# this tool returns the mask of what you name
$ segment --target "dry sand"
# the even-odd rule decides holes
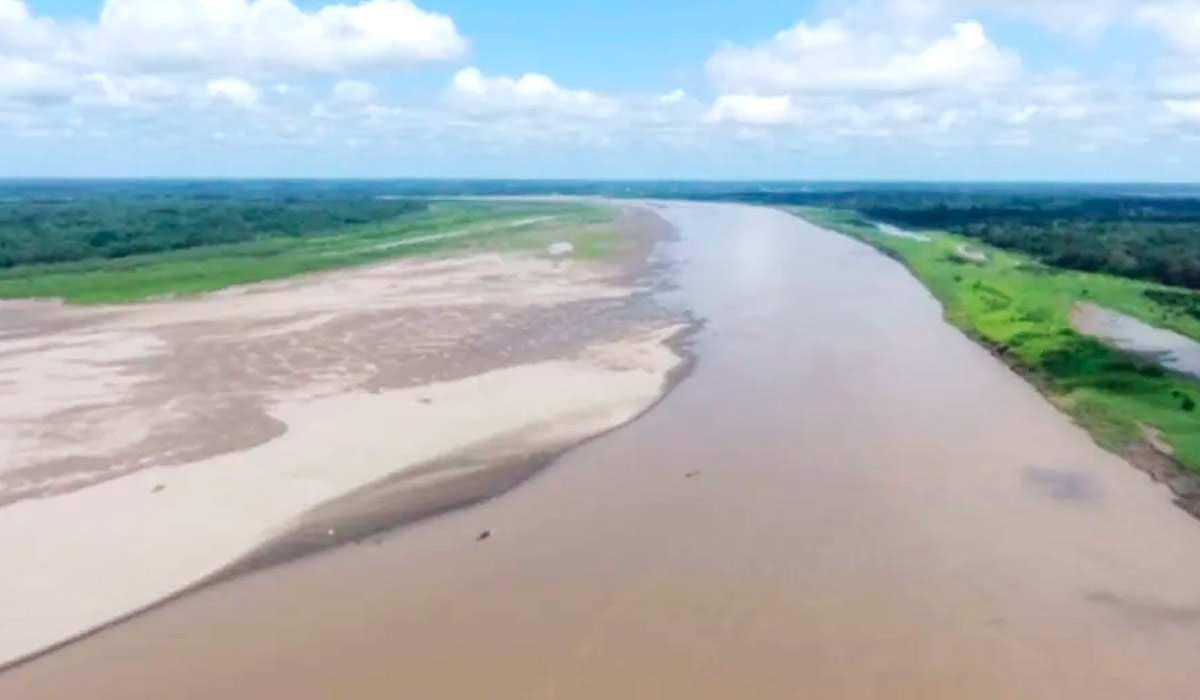
[[[111,622],[220,572],[254,551],[255,562],[337,542],[374,519],[407,517],[486,497],[529,474],[530,461],[633,419],[659,398],[681,357],[668,344],[682,327],[651,304],[637,278],[640,260],[621,267],[583,262],[557,263],[532,254],[490,254],[459,258],[414,260],[236,289],[192,299],[88,310],[31,302],[0,304],[0,481],[0,666]],[[622,220],[645,241],[662,222],[641,211]]]

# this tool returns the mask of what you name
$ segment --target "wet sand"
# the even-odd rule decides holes
[[[0,676],[1,698],[438,698],[922,698],[1183,698],[1200,686],[1200,527],[1170,503],[1170,494],[1106,452],[1002,364],[943,322],[938,304],[898,265],[865,246],[776,211],[736,206],[673,203],[661,211],[681,232],[671,254],[680,264],[679,290],[670,296],[708,321],[694,341],[699,361],[692,376],[640,420],[571,452],[535,478],[501,498],[404,527],[385,537],[271,568],[207,589]]]

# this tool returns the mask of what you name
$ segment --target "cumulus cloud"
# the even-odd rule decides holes
[[[341,102],[362,104],[371,102],[376,98],[378,91],[374,85],[368,82],[353,80],[342,80],[337,82],[332,92],[334,99]]]
[[[330,4],[307,13],[288,0],[107,0],[96,24],[88,33],[88,45],[97,57],[114,64],[148,72],[187,71],[217,66],[256,71],[303,71],[332,73],[352,68],[371,67],[401,68],[420,63],[458,60],[467,53],[467,42],[460,36],[451,17],[421,9],[408,0],[369,0],[354,5]]]
[[[0,0],[0,106],[71,101],[78,109],[135,110],[142,119],[171,100],[178,100],[170,116],[180,120],[195,106],[215,103],[250,111],[270,106],[270,102],[295,107],[314,91],[301,87],[312,75],[333,74],[341,78],[332,91],[337,102],[366,104],[376,97],[374,86],[350,76],[462,59],[470,49],[450,17],[423,9],[409,0],[324,0],[325,4],[298,6],[295,0],[103,0],[94,19],[59,21],[35,14],[28,0]],[[289,85],[265,94],[254,83]]]
[[[793,109],[790,96],[786,95],[764,97],[748,94],[740,95],[721,95],[715,102],[705,117],[706,121],[718,123],[733,123],[749,126],[765,127],[781,125],[799,120],[800,113]]]
[[[1176,49],[1193,59],[1200,60],[1200,4],[1192,0],[1162,0],[1142,3],[1136,14],[1137,19],[1156,30],[1169,40]]]
[[[808,18],[760,42],[719,47],[708,59],[708,76],[718,96],[706,116],[710,123],[734,123],[762,128],[803,124],[803,128],[790,131],[797,139],[855,141],[888,137],[910,144],[924,143],[944,149],[947,144],[1062,143],[1081,138],[1103,124],[1118,125],[1119,134],[1143,134],[1151,113],[1165,109],[1150,100],[1133,70],[1098,77],[1065,70],[1031,73],[1024,68],[1019,53],[994,42],[981,20],[1002,14],[1049,24],[1050,14],[1083,22],[1089,12],[1099,21],[1118,15],[1123,17],[1151,3],[1128,0],[1098,3],[1040,0],[853,0],[842,3],[836,14]],[[1178,91],[1191,87],[1178,79],[1173,88]]]
[[[85,85],[76,96],[76,100],[83,104],[97,104],[120,107],[137,106],[151,106],[180,96],[183,92],[176,83],[157,76],[132,76],[112,75],[105,73],[93,73],[85,76]]]
[[[1200,70],[1190,71],[1184,70],[1179,72],[1170,72],[1159,77],[1153,84],[1151,89],[1155,95],[1167,98],[1175,98],[1200,96]]]
[[[27,51],[33,49],[46,49],[54,43],[57,25],[49,20],[35,17],[23,0],[0,0],[0,54],[7,52]]]
[[[251,109],[257,107],[261,98],[261,94],[258,88],[243,79],[232,77],[225,77],[208,81],[204,89],[204,95],[216,102],[244,109]]]
[[[617,100],[584,90],[573,90],[559,86],[548,76],[530,72],[518,78],[485,76],[477,67],[461,69],[453,78],[448,95],[452,104],[469,109],[501,112],[550,113],[564,116],[593,117],[611,116],[619,111],[620,106]]]
[[[690,97],[687,92],[681,89],[675,89],[666,93],[659,95],[658,99],[661,103],[668,104],[677,104],[686,100]]]
[[[10,62],[21,61],[20,74],[28,77],[31,61],[60,72],[148,75],[265,75],[277,73],[337,73],[350,70],[401,69],[425,63],[458,61],[468,53],[468,45],[450,17],[422,9],[409,0],[363,0],[355,4],[329,4],[310,10],[302,10],[290,0],[105,0],[96,19],[89,22],[61,22],[34,15],[25,0],[0,0],[0,56]]]
[[[280,144],[308,148],[392,142],[438,150],[464,146],[498,153],[514,145],[635,151],[741,153],[758,147],[776,152],[818,146],[935,149],[1024,145],[1107,148],[1137,139],[1177,138],[1200,129],[1200,0],[828,0],[800,21],[760,40],[721,45],[694,60],[705,69],[710,84],[662,84],[642,92],[602,94],[583,85],[562,85],[542,71],[507,77],[473,67],[458,70],[441,95],[393,102],[409,69],[425,64],[463,65],[471,49],[450,17],[422,7],[428,0],[91,0],[100,11],[93,18],[61,22],[35,13],[33,0],[0,0],[0,121],[12,144],[19,134],[100,134],[149,143],[149,133],[171,138],[222,133],[226,144]],[[1094,38],[1118,23],[1163,41],[1153,53],[1127,58],[1130,66],[1100,74],[1094,61],[1077,61],[1079,71],[1032,72],[999,37],[992,22],[1031,29],[1030,40],[1060,42],[1055,64],[1076,63],[1075,37]]]
[[[912,37],[893,31],[854,26],[844,19],[836,18],[813,24],[802,22],[753,47],[726,46],[718,50],[707,62],[709,76],[719,89],[726,92],[805,93],[873,92],[878,93],[915,93],[949,89],[988,87],[1012,81],[1020,71],[1020,56],[995,46],[979,23],[971,21],[954,24],[946,34],[930,38]]]
[[[975,0],[976,6],[999,9],[1018,16],[1031,18],[1059,33],[1087,39],[1095,38],[1120,21],[1139,0]]]
[[[1190,2],[1194,0],[857,0],[848,14],[858,18],[871,17],[879,19],[882,26],[901,24],[906,26],[961,20],[981,11],[991,14],[1000,14],[1012,19],[1031,20],[1059,34],[1084,39],[1094,39],[1115,26],[1132,18],[1143,8],[1176,2]]]
[[[955,108],[951,108],[943,111],[939,114],[936,123],[937,131],[946,131],[961,123],[964,119],[967,113],[963,110]]]
[[[1168,122],[1174,124],[1184,124],[1191,125],[1200,124],[1200,99],[1194,99],[1190,100],[1167,100],[1162,103],[1165,110]]]
[[[720,46],[709,58],[705,68],[718,96],[705,117],[709,123],[732,123],[760,128],[804,124],[803,132],[819,132],[821,139],[937,138],[949,130],[962,128],[986,116],[1000,126],[1015,114],[1015,122],[1031,120],[1040,108],[1026,109],[1030,101],[1009,107],[1003,118],[997,109],[983,110],[983,102],[997,102],[1022,85],[1021,56],[994,43],[980,22],[947,13],[945,0],[857,0],[833,15],[803,20],[757,44]]]
[[[69,74],[39,62],[19,57],[10,58],[0,55],[0,101],[7,101],[37,103],[53,102],[68,99],[75,89],[76,80]]]

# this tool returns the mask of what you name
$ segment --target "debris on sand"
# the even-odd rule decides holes
[[[152,493],[158,493],[164,490],[165,490],[166,486],[162,484],[158,484],[152,489]]]
[[[699,471],[690,471],[685,474],[685,479],[690,479],[698,477],[702,473]]]
[[[477,537],[475,541],[483,541],[489,539],[492,535],[491,529],[482,531]]]

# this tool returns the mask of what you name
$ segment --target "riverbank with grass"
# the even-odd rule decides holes
[[[919,231],[927,240],[888,235],[852,211],[812,208],[790,208],[793,213],[813,223],[863,241],[905,264],[943,305],[947,320],[986,346],[1035,384],[1053,403],[1087,429],[1101,446],[1127,457],[1131,462],[1170,484],[1184,507],[1200,513],[1200,412],[1196,408],[1200,385],[1192,378],[1164,369],[1153,358],[1122,351],[1076,330],[1072,315],[1080,303],[1103,307],[1192,339],[1200,339],[1200,315],[1191,312],[1190,292],[1124,278],[1052,268],[1023,255],[984,246],[977,241],[936,231]],[[967,245],[982,257],[961,255]]]
[[[596,259],[618,252],[621,246],[630,244],[611,227],[619,212],[613,207],[575,202],[454,200],[429,203],[428,207],[384,221],[346,227],[318,236],[266,236],[258,240],[115,258],[97,258],[66,263],[24,265],[0,270],[0,299],[55,298],[76,304],[121,303],[209,292],[235,286],[366,264],[390,259],[452,251],[456,253],[533,249],[557,242],[570,242],[575,258]]]

